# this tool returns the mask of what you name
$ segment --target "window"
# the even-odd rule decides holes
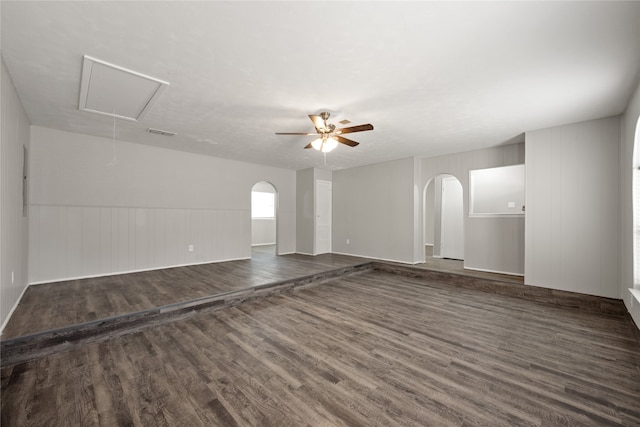
[[[632,182],[633,212],[633,233],[634,287],[636,289],[640,289],[640,119],[639,117],[636,127],[635,139],[634,141]]]
[[[636,166],[633,171],[633,235],[634,269],[634,288],[640,288],[640,167]]]
[[[260,218],[264,219],[271,218],[275,218],[275,193],[252,191],[252,218]]]

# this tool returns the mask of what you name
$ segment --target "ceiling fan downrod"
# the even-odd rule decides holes
[[[327,120],[328,120],[330,116],[330,112],[322,112],[318,115],[322,118],[324,126],[322,133],[324,135],[333,133],[335,129],[335,125],[331,124],[327,124]],[[324,137],[323,139],[323,145],[326,140]]]

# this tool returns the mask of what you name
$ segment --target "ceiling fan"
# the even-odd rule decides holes
[[[292,133],[282,132],[276,132],[276,135],[317,135],[319,136],[303,148],[312,148],[326,153],[334,149],[340,143],[353,147],[357,146],[359,143],[350,139],[341,136],[344,134],[365,131],[369,131],[375,128],[370,124],[366,124],[336,129],[336,125],[327,123],[330,113],[328,112],[322,112],[318,115],[308,115],[314,125],[316,132],[296,132]]]

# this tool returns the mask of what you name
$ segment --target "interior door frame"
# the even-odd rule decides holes
[[[442,192],[441,215],[441,234],[441,242],[440,255],[445,258],[464,260],[464,192],[460,182],[455,176],[447,176],[442,178]],[[452,189],[450,185],[455,185],[459,190],[459,197],[452,198],[451,196],[445,196],[445,194],[450,194]],[[457,226],[454,232],[451,231],[450,227],[453,214],[456,216],[454,226]],[[450,209],[452,206],[455,212],[445,212],[445,209]],[[452,251],[450,243],[454,243],[455,245]],[[455,205],[450,204],[455,201]]]

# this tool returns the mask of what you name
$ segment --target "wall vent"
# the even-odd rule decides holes
[[[154,134],[156,134],[166,136],[175,136],[176,134],[175,132],[167,131],[153,128],[149,128],[148,127],[147,132]]]

